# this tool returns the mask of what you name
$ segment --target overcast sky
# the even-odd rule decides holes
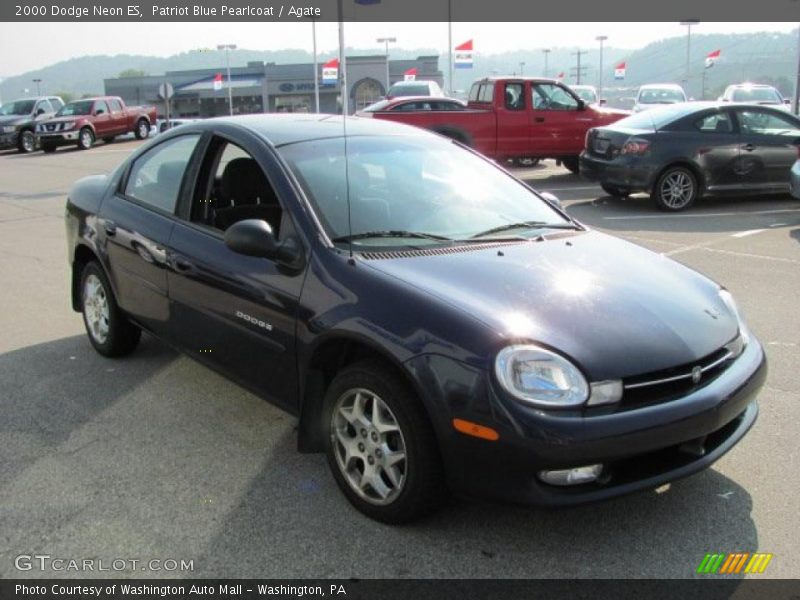
[[[275,50],[293,48],[312,50],[311,23],[291,23],[5,23],[0,23],[0,76],[8,77],[78,56],[106,54],[136,54],[167,56],[198,48],[213,47],[220,43],[235,43],[241,48],[257,50]],[[685,28],[676,23],[453,23],[453,43],[458,44],[470,38],[475,39],[475,52],[495,53],[513,50],[571,46],[594,47],[596,35],[608,35],[607,46],[634,50],[661,38],[685,35]],[[360,48],[375,47],[375,37],[393,36],[398,39],[397,45],[404,48],[435,48],[442,52],[447,51],[447,23],[362,23],[345,24],[346,45]],[[790,31],[797,27],[796,23],[704,23],[692,29],[697,33],[732,33],[766,31]],[[319,54],[330,54],[338,47],[337,23],[319,23],[316,28]]]

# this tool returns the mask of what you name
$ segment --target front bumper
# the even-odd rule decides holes
[[[639,157],[632,157],[618,156],[612,159],[608,159],[584,152],[580,155],[579,164],[580,175],[589,180],[616,187],[629,192],[649,192],[652,187],[656,171]]]
[[[79,131],[72,130],[72,131],[54,133],[46,132],[41,133],[37,132],[36,136],[38,145],[46,144],[53,146],[72,144],[77,142],[79,134]]]
[[[765,354],[757,341],[752,339],[741,356],[713,381],[682,397],[663,403],[596,416],[569,416],[530,409],[496,395],[487,375],[479,376],[483,383],[473,386],[473,392],[484,393],[484,400],[441,398],[451,412],[436,424],[451,488],[460,493],[541,506],[567,506],[602,500],[655,487],[706,469],[734,446],[755,422],[758,411],[755,397],[766,379],[767,367]],[[604,464],[603,476],[598,482],[566,487],[551,486],[539,480],[538,473],[543,470],[565,469],[598,463]],[[499,432],[499,440],[493,442],[467,436],[454,431],[450,422],[454,416],[494,428]],[[706,452],[702,456],[689,452],[685,443],[698,440]]]
[[[11,148],[16,148],[18,143],[19,137],[19,131],[15,131],[10,133],[0,133],[0,150],[3,150]]]

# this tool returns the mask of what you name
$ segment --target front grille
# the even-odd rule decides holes
[[[728,368],[734,359],[740,354],[743,342],[740,334],[734,340],[710,354],[696,361],[671,368],[623,379],[623,389],[622,406],[627,407],[638,407],[666,402],[683,396],[707,385],[713,381]]]

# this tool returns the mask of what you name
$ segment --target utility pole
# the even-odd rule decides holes
[[[524,67],[526,63],[524,61],[520,61],[519,63],[520,69],[520,75],[521,77],[524,76]]]
[[[346,55],[345,46],[343,6],[343,0],[337,0],[338,30],[339,54],[339,68],[340,90],[342,109],[342,114],[346,117],[349,113],[349,101],[347,85],[346,68]]]
[[[604,35],[600,35],[595,38],[600,44],[599,55],[599,63],[598,86],[598,102],[602,96],[603,80],[603,53],[604,43],[609,37]]]
[[[795,114],[800,114],[800,26],[798,26],[798,50],[797,48],[798,60],[796,77],[795,86],[794,97],[793,110]]]
[[[396,43],[397,39],[394,37],[382,37],[376,39],[376,43],[385,43],[386,74],[386,94],[388,94],[389,89],[391,85],[390,79],[389,58],[389,43]]]
[[[316,22],[314,17],[311,18],[312,26],[313,61],[314,82],[315,102],[315,112],[319,113],[320,111],[319,78],[317,48],[316,39],[316,28],[315,24]]]
[[[452,97],[454,93],[453,72],[453,58],[452,51],[453,53],[452,32],[452,0],[448,0],[448,69],[449,95]]]
[[[680,25],[687,27],[687,34],[686,57],[685,73],[684,80],[685,88],[688,88],[690,79],[690,69],[691,47],[691,30],[692,26],[699,24],[699,20],[686,20],[680,22]]]
[[[577,57],[577,66],[571,69],[575,71],[576,79],[576,85],[580,85],[581,81],[582,72],[586,70],[586,67],[581,67],[581,56],[587,54],[589,51],[583,51],[579,50],[570,54]]]
[[[548,72],[548,59],[549,53],[552,51],[548,48],[544,48],[546,49],[542,49],[542,51],[544,55],[544,71],[543,76],[547,78]]]
[[[227,81],[228,93],[229,112],[230,116],[233,116],[232,94],[231,77],[230,65],[229,58],[229,54],[230,50],[234,50],[238,47],[234,44],[219,44],[217,47],[218,50],[225,50],[226,60]]]
[[[36,82],[37,90],[37,96],[40,96],[41,94],[40,88],[40,84],[42,81],[42,79],[38,78],[36,78],[32,80],[35,84]]]

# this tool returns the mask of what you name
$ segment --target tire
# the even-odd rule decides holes
[[[540,159],[536,158],[517,158],[513,160],[513,164],[518,167],[525,168],[532,168],[536,166],[540,163]]]
[[[623,198],[629,196],[630,192],[617,187],[605,184],[601,184],[601,188],[610,196]]]
[[[130,322],[118,307],[111,287],[103,270],[96,261],[90,261],[84,268],[81,274],[80,287],[81,311],[89,340],[97,352],[106,357],[119,357],[131,353],[138,345],[141,335],[141,330]]]
[[[327,460],[334,477],[340,489],[355,508],[372,519],[390,524],[400,524],[419,519],[440,507],[448,496],[441,459],[433,428],[420,401],[399,376],[378,361],[368,360],[347,367],[335,376],[325,395],[323,414]],[[361,405],[361,416],[353,411]],[[364,480],[367,473],[374,484]]]
[[[77,146],[79,150],[87,150],[91,148],[94,144],[95,138],[93,131],[89,127],[85,127],[80,130],[78,138]]]
[[[36,140],[33,131],[25,130],[20,133],[18,143],[18,149],[20,153],[31,153],[35,151],[36,147]]]
[[[115,139],[115,136],[105,136],[107,137],[103,137],[102,139],[104,143],[109,144],[113,143]]]
[[[42,144],[41,148],[43,152],[48,153],[53,153],[55,152],[57,148],[55,145],[47,144]]]
[[[561,159],[562,165],[572,173],[577,174],[579,173],[579,159],[576,155],[575,157],[568,157]]]
[[[652,193],[652,198],[658,208],[663,211],[674,212],[685,210],[693,204],[699,194],[699,186],[697,178],[691,170],[682,166],[673,166],[664,170],[657,180]]]
[[[136,139],[141,140],[145,139],[149,136],[150,132],[150,122],[146,119],[142,118],[137,121],[135,131],[135,135]]]

